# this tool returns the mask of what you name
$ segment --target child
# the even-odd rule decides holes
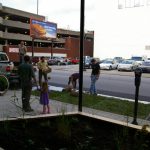
[[[49,99],[48,88],[48,83],[47,82],[43,82],[42,84],[40,98],[40,104],[44,105],[43,106],[43,110],[42,114],[50,113]]]

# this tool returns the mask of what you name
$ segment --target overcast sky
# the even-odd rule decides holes
[[[115,56],[121,56],[129,59],[133,55],[146,55],[150,58],[150,50],[145,50],[145,46],[150,44],[150,0],[85,0],[85,30],[95,30],[94,52],[94,56],[102,59],[107,58],[111,58]],[[43,15],[48,17],[48,21],[56,22],[59,28],[75,30],[79,31],[80,27],[80,0],[39,0],[39,4],[38,13],[39,15]],[[0,0],[2,5],[22,10],[34,13],[37,13],[37,0]],[[123,9],[118,9],[118,1],[120,5],[119,6]],[[134,7],[139,6],[141,7]]]

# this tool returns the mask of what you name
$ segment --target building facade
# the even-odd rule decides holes
[[[80,33],[79,31],[75,31],[57,28],[57,38],[55,39],[44,40],[38,39],[34,39],[34,42],[30,34],[30,18],[34,18],[38,20],[45,20],[45,16],[38,15],[20,10],[15,9],[4,6],[0,3],[0,51],[3,51],[7,53],[11,61],[18,61],[19,59],[18,53],[19,49],[18,50],[18,45],[22,40],[24,41],[28,51],[28,55],[33,56],[47,56],[45,57],[57,56],[70,58],[74,58],[79,57],[80,43]],[[84,46],[84,55],[88,55],[92,57],[93,56],[94,42],[94,31],[89,31],[85,33]]]

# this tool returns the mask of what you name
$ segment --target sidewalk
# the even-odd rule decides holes
[[[12,118],[22,117],[25,115],[29,115],[33,116],[35,115],[39,115],[42,110],[42,105],[39,104],[39,97],[33,96],[32,94],[31,101],[31,105],[34,110],[34,112],[28,113],[23,114],[23,113],[21,110],[22,103],[21,102],[21,90],[17,90],[16,94],[15,91],[11,90],[8,90],[7,93],[4,94],[6,95],[0,96],[0,120]],[[85,107],[82,108],[83,112],[89,113],[92,115],[96,115],[120,121],[127,122],[127,120],[130,124],[133,120],[133,118],[131,117],[124,116],[111,113],[97,110]],[[69,112],[73,112],[78,111],[78,106],[76,105],[68,104],[53,100],[50,100],[51,113],[58,113]],[[141,125],[147,124],[150,125],[150,121],[147,120],[137,119],[138,124]]]

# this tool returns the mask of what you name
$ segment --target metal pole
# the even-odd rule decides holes
[[[32,59],[34,56],[34,38],[32,36]]]
[[[83,71],[86,71],[85,64],[85,47],[84,48],[84,53],[83,51],[84,60],[83,58],[84,63],[83,67]],[[86,39],[86,34],[84,34],[84,45],[85,45]]]
[[[51,40],[51,60],[53,56],[53,40]]]
[[[141,81],[142,70],[140,68],[136,68],[135,71],[135,88],[136,86],[135,92],[135,96],[134,111],[132,124],[138,125],[137,120],[137,115],[138,107],[138,103],[139,89]]]
[[[38,14],[38,13],[39,1],[37,0],[37,16]]]
[[[138,106],[138,102],[139,90],[139,86],[136,86],[135,93],[135,99],[134,112],[133,120],[132,124],[138,125],[137,120],[137,116]]]
[[[79,98],[78,111],[81,111],[82,113],[82,99],[83,83],[83,59],[84,43],[84,4],[85,6],[84,0],[81,0],[80,16],[80,59],[79,72],[80,76],[79,77]]]

